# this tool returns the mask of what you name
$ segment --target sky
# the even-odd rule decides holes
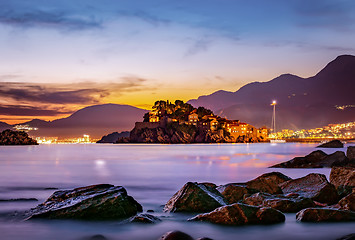
[[[107,103],[126,104],[148,109],[158,99],[180,99],[185,101],[220,90],[236,91],[244,84],[255,81],[268,81],[284,73],[289,73],[304,77],[313,76],[329,62],[342,54],[355,54],[355,1],[351,0],[205,0],[140,0],[0,0],[0,121],[14,123],[36,118],[51,120],[65,116],[85,106]]]

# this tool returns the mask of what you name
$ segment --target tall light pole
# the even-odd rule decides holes
[[[276,117],[275,113],[276,105],[277,104],[276,100],[273,100],[271,106],[273,106],[273,110],[272,121],[271,125],[272,131],[275,135],[276,132],[276,120],[275,115]]]

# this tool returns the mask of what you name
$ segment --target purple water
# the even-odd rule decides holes
[[[263,143],[259,144],[157,145],[97,145],[52,145],[0,147],[0,199],[27,198],[37,198],[40,202],[0,202],[0,240],[18,240],[22,239],[39,240],[66,240],[79,240],[99,233],[110,239],[158,239],[163,233],[173,230],[181,230],[196,238],[206,236],[216,240],[237,239],[334,239],[355,231],[355,223],[331,223],[313,224],[296,222],[294,214],[286,214],[286,223],[269,226],[256,226],[228,227],[204,223],[193,223],[184,221],[193,215],[186,214],[162,213],[162,207],[172,195],[188,181],[209,182],[220,184],[250,180],[266,172],[275,171],[266,167],[295,157],[305,155],[316,149],[314,144],[304,144],[298,143],[276,144]],[[150,225],[127,223],[116,221],[95,222],[89,221],[47,220],[23,221],[13,216],[15,211],[20,212],[36,206],[54,192],[46,187],[64,189],[100,183],[107,183],[124,186],[130,195],[143,205],[144,211],[151,209],[155,211],[155,215],[164,219],[161,223]],[[330,169],[275,169],[293,178],[300,177],[312,172],[322,173],[329,177]],[[331,152],[345,149],[321,149],[330,154]]]

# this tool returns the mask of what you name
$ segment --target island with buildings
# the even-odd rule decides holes
[[[118,138],[118,143],[196,143],[240,143],[259,142],[266,141],[268,136],[268,130],[266,127],[258,128],[238,120],[230,120],[216,115],[210,110],[203,107],[194,108],[193,106],[180,100],[176,100],[174,103],[168,101],[160,100],[156,101],[151,111],[145,114],[143,122],[136,122],[134,128],[130,133],[129,137]]]

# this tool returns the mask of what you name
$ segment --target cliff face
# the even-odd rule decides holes
[[[196,127],[192,125],[169,124],[166,126],[161,126],[153,128],[139,128],[135,127],[130,133],[129,142],[136,143],[183,143],[222,143],[245,142],[258,142],[260,139],[249,139],[241,137],[237,139],[231,138],[227,132],[220,131],[216,132],[206,131],[201,130]]]

